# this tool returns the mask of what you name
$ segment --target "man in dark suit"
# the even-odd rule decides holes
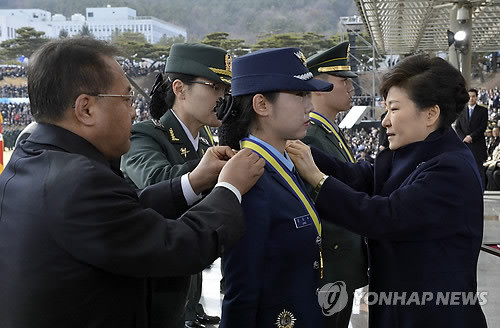
[[[351,79],[358,76],[350,71],[349,60],[349,43],[345,42],[307,59],[307,66],[316,78],[335,84],[333,90],[329,92],[313,92],[312,101],[315,110],[310,114],[311,124],[303,141],[308,144],[316,147],[344,162],[355,162],[354,156],[335,120],[338,113],[351,109],[353,87]],[[368,283],[366,254],[364,250],[365,246],[362,237],[334,224],[323,220],[323,253],[325,265],[325,277],[322,284],[344,281],[346,285],[349,298],[347,305],[342,311],[333,314],[324,318],[324,327],[333,328],[348,327],[352,310],[354,290],[364,286]]]
[[[458,135],[469,148],[472,152],[476,161],[477,166],[482,179],[483,187],[484,189],[485,181],[485,175],[483,165],[484,162],[487,158],[487,149],[484,135],[488,122],[488,112],[486,108],[477,104],[477,97],[478,93],[476,89],[469,89],[469,96],[470,98],[468,104],[456,121],[455,129]]]
[[[32,113],[39,124],[28,139],[20,143],[0,178],[0,325],[5,328],[38,327],[100,327],[105,328],[148,327],[146,277],[181,276],[199,272],[237,242],[244,233],[243,216],[239,199],[256,181],[263,172],[264,161],[247,151],[234,155],[228,147],[210,148],[196,169],[190,174],[150,186],[139,193],[129,186],[117,168],[112,165],[130,146],[130,132],[135,113],[130,85],[118,63],[112,58],[118,53],[114,47],[93,39],[69,39],[51,41],[40,48],[30,59],[28,86]],[[188,211],[188,204],[193,201],[186,188],[202,191],[211,188],[219,180],[208,196]]]

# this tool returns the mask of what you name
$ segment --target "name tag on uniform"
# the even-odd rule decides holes
[[[293,219],[296,227],[298,229],[308,226],[313,224],[313,221],[310,215],[305,215],[303,216],[297,217]]]

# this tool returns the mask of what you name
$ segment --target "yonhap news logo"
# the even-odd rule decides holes
[[[432,305],[443,306],[472,305],[478,304],[482,306],[487,303],[487,296],[488,292],[481,292],[365,292],[355,293],[356,299],[364,299],[367,305],[381,305],[424,306],[428,304]]]
[[[325,284],[318,292],[318,302],[322,309],[322,313],[326,316],[330,316],[343,310],[348,302],[348,296],[346,288],[346,285],[344,281],[337,281],[337,282]]]
[[[428,304],[440,306],[473,305],[478,304],[482,306],[487,304],[487,298],[488,292],[483,291],[479,292],[406,292],[369,292],[359,289],[354,292],[354,305],[359,305],[359,301],[363,300],[365,304],[370,305],[424,306]],[[348,297],[345,281],[337,281],[337,282],[325,284],[318,292],[318,302],[325,316],[330,316],[343,310],[348,302]]]

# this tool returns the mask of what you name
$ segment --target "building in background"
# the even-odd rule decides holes
[[[136,16],[136,10],[126,7],[113,7],[109,6],[101,8],[87,8],[85,16],[78,13],[73,15],[69,18],[59,14],[52,15],[50,12],[39,9],[4,9],[0,10],[0,42],[17,37],[16,36],[15,30],[24,27],[33,27],[36,31],[45,32],[45,36],[49,38],[58,38],[62,30],[66,31],[70,37],[79,34],[82,30],[83,26],[86,25],[93,36],[97,39],[110,41],[114,31],[127,32],[125,31],[136,32],[143,34],[149,43],[156,43],[165,35],[168,37],[177,37],[180,35],[187,39],[187,33],[185,29],[151,16]]]

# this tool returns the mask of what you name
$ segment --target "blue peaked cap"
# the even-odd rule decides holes
[[[231,83],[232,95],[236,96],[267,92],[284,91],[330,91],[334,88],[332,84],[324,81],[313,78],[313,74],[306,67],[306,60],[299,48],[277,48],[273,49],[265,49],[248,54],[235,59],[232,64],[232,76]]]

